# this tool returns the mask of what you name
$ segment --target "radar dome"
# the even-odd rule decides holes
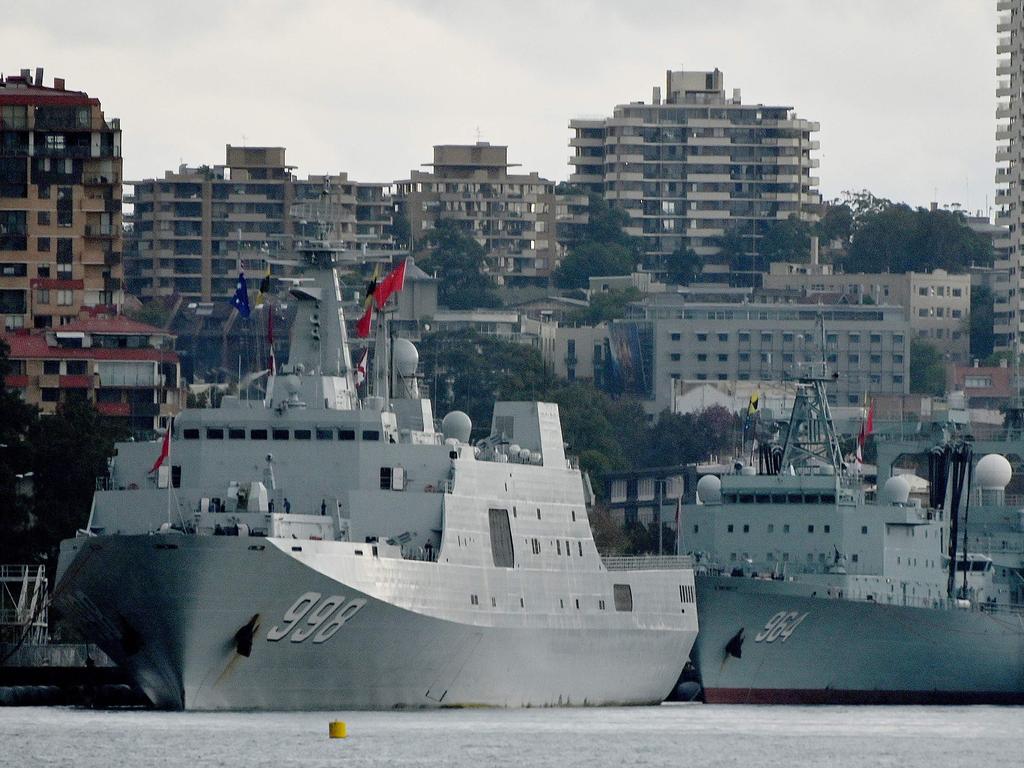
[[[400,376],[404,378],[408,378],[415,375],[419,359],[418,351],[413,343],[407,339],[403,338],[397,338],[393,340],[392,352],[395,369]]]
[[[897,475],[888,479],[883,486],[883,496],[890,503],[895,503],[904,504],[908,501],[910,492],[910,484],[908,480],[901,476]]]
[[[697,481],[696,491],[698,496],[702,503],[707,504],[719,503],[721,500],[721,479],[714,475],[704,475]]]
[[[449,413],[443,418],[441,426],[442,432],[446,438],[453,438],[458,440],[463,443],[468,443],[472,426],[471,418],[465,413],[457,410]]]
[[[997,454],[987,454],[978,461],[975,472],[978,485],[984,490],[1004,490],[1011,480],[1012,474],[1011,464],[1004,456]]]

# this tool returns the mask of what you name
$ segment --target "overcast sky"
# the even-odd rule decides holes
[[[994,189],[996,0],[649,0],[645,2],[425,0],[215,2],[210,0],[87,4],[76,2],[9,3],[0,26],[0,71],[44,66],[47,85],[55,75],[101,99],[107,117],[121,117],[126,177],[155,177],[183,162],[193,165],[223,163],[225,144],[282,145],[300,174],[344,171],[357,180],[392,181],[431,160],[432,144],[484,141],[509,145],[510,160],[555,181],[567,179],[570,117],[609,115],[616,104],[650,99],[652,85],[663,85],[665,69],[722,69],[727,92],[740,87],[744,101],[794,106],[800,116],[819,121],[821,193],[828,199],[848,189],[867,188],[880,195],[917,204],[959,202],[973,210],[991,206]]]

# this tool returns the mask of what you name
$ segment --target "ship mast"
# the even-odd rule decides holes
[[[819,471],[824,466],[832,468],[837,476],[846,474],[846,469],[825,391],[825,383],[836,380],[837,374],[829,375],[826,351],[826,341],[823,319],[819,314],[818,323],[821,351],[821,362],[808,364],[808,372],[797,381],[794,403],[784,444],[781,465],[783,471],[791,467],[796,474]]]

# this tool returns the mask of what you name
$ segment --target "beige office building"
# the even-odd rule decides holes
[[[557,263],[556,204],[553,182],[542,178],[535,172],[519,174],[509,172],[516,166],[507,161],[507,147],[479,141],[472,145],[436,145],[430,171],[412,171],[409,179],[396,182],[396,204],[409,223],[413,250],[440,219],[454,221],[487,250],[488,268],[498,282],[507,284],[546,283]]]
[[[99,100],[83,92],[68,90],[63,79],[57,77],[51,86],[44,86],[42,68],[33,75],[28,69],[0,80],[0,329],[57,327],[76,321],[84,311],[118,312],[123,301],[121,135],[119,120],[105,118]]]
[[[905,309],[913,336],[929,341],[942,352],[950,363],[968,363],[970,351],[970,335],[968,325],[971,296],[971,278],[969,274],[952,274],[940,269],[929,273],[857,273],[851,274],[833,273],[830,265],[782,263],[771,264],[770,272],[764,276],[764,289],[797,289],[811,302],[816,296],[827,297],[827,303],[845,301],[852,304],[896,305]]]
[[[753,261],[764,222],[796,216],[809,221],[817,220],[821,200],[815,175],[818,123],[800,118],[791,107],[743,103],[738,88],[727,96],[722,71],[667,71],[664,94],[655,86],[650,104],[641,101],[617,105],[609,119],[571,119],[570,183],[626,209],[631,218],[630,233],[643,238],[647,253],[661,257],[688,247],[704,258],[706,273],[729,273],[729,266],[715,257],[720,252],[716,240],[731,226],[747,239],[747,249]],[[736,269],[738,284],[750,284],[750,269]]]

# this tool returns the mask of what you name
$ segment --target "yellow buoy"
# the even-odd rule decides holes
[[[346,723],[342,721],[333,721],[329,723],[329,736],[333,739],[346,738],[347,734]]]

